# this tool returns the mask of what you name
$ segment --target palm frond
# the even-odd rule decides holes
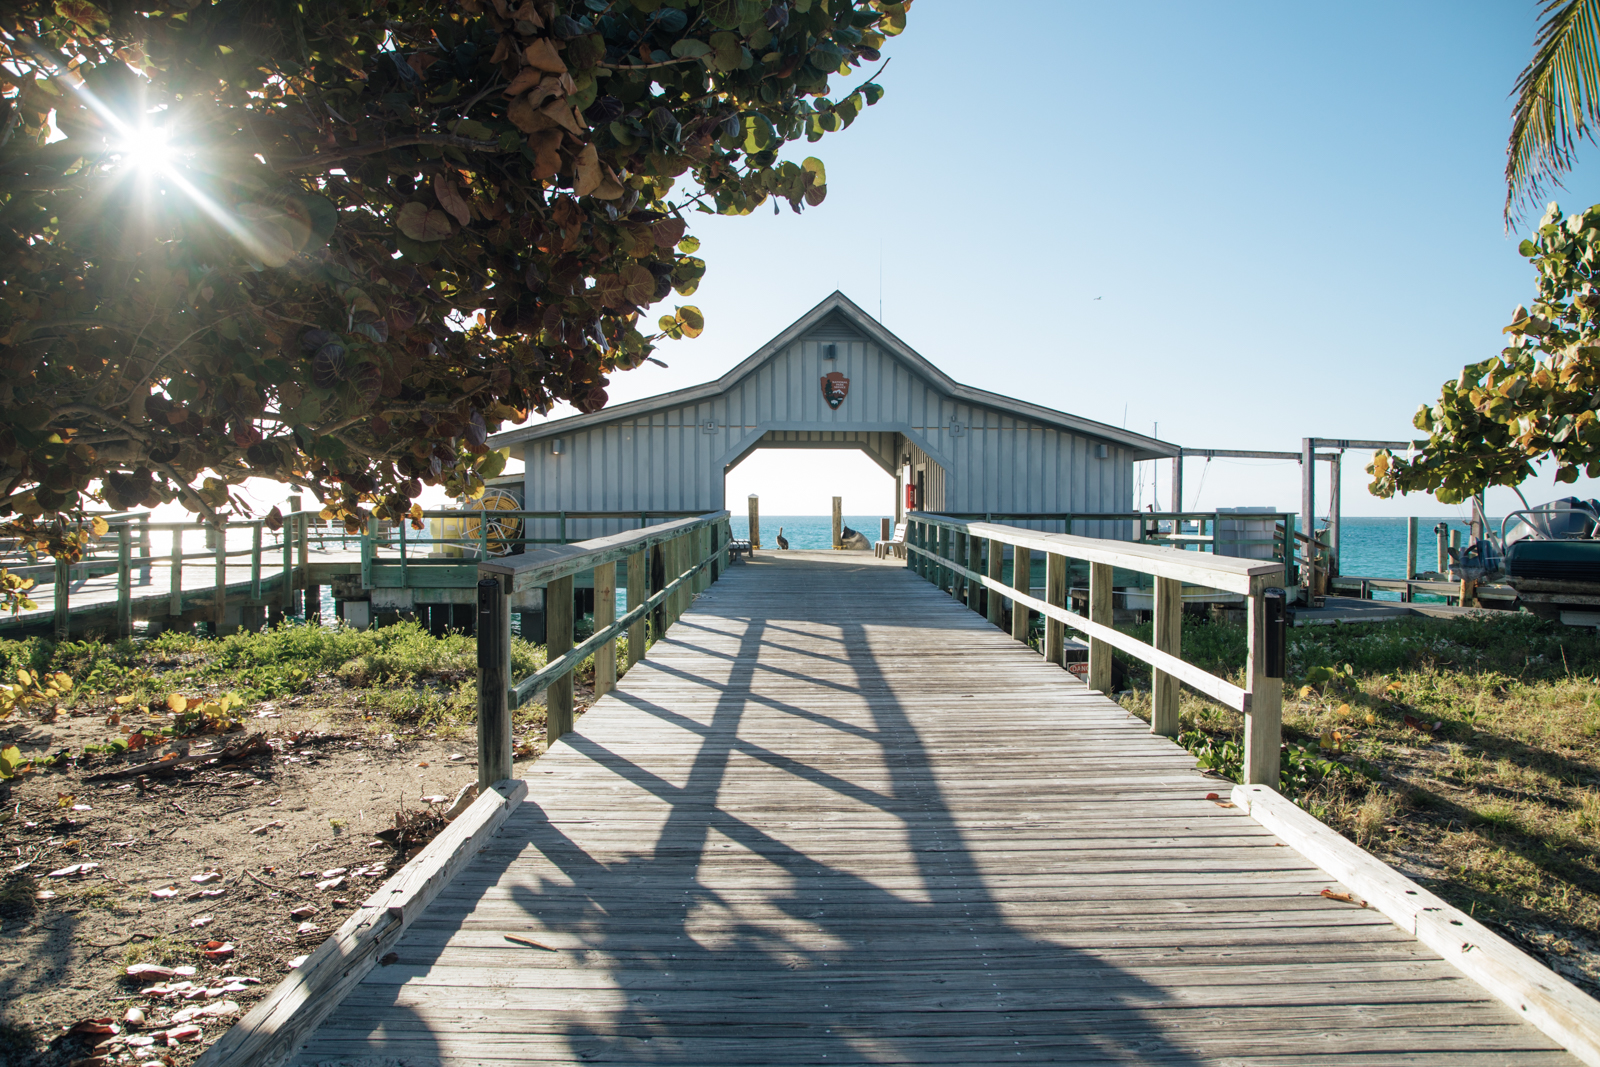
[[[1600,125],[1600,0],[1551,0],[1545,6],[1534,59],[1519,76],[1514,88],[1513,128],[1507,146],[1505,219],[1510,225],[1553,184],[1560,186],[1559,175],[1571,168],[1579,138],[1594,140],[1593,126]]]

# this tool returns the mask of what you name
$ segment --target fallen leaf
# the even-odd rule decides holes
[[[559,950],[525,937],[510,934],[504,936],[507,941],[553,952]]]
[[[173,1043],[184,1043],[198,1041],[203,1033],[199,1026],[191,1024],[170,1029],[166,1033],[169,1045]]]
[[[49,890],[40,891],[35,894],[35,901],[44,902],[57,898],[57,893]]]
[[[1205,794],[1205,799],[1215,801],[1220,799],[1220,794],[1213,792]]]
[[[1325,888],[1320,891],[1320,895],[1325,898],[1358,906],[1364,908],[1368,907],[1367,902],[1355,898],[1352,894],[1338,892]]]
[[[156,1040],[153,1036],[133,1035],[128,1038],[126,1043],[131,1047],[141,1048],[150,1046],[154,1044]],[[130,1012],[139,1010],[137,1009],[130,1009]]]
[[[314,932],[317,928],[317,924],[311,921],[306,921],[301,923],[297,929],[297,935],[304,935]]]
[[[1236,806],[1232,802],[1219,800],[1215,802],[1218,807],[1223,808],[1233,808]]]
[[[223,877],[222,871],[213,869],[196,876],[191,876],[190,881],[199,884],[207,884],[221,880]]]
[[[79,876],[92,872],[101,866],[97,863],[80,863],[49,872],[48,877],[55,878]]]
[[[297,969],[307,961],[309,955],[301,955],[290,960],[287,965],[288,970],[293,970]]]
[[[167,899],[177,896],[180,891],[175,887],[170,886],[151,890],[151,897],[154,899]]]
[[[449,755],[448,758],[451,761],[462,761],[468,758],[464,755],[458,753]]]
[[[202,899],[214,898],[223,895],[225,891],[224,887],[210,890],[200,890],[192,892],[185,896],[185,901],[192,901]]]
[[[344,876],[340,876],[316,883],[316,888],[323,891],[339,888],[345,881]]]
[[[218,960],[231,958],[235,951],[233,944],[213,941],[207,944],[206,948],[202,950],[202,955],[209,959]]]
[[[203,927],[214,921],[214,916],[208,915],[204,915],[191,920],[189,928],[194,929]]]
[[[444,795],[428,795],[421,798],[424,803],[433,804],[439,804],[445,802],[450,798]]]
[[[70,1027],[68,1032],[76,1034],[101,1035],[114,1035],[120,1033],[120,1028],[111,1017],[101,1017],[82,1020]]]
[[[145,1014],[142,1008],[135,1006],[130,1008],[125,1012],[124,1021],[127,1025],[134,1026],[142,1026],[145,1021]]]
[[[297,920],[302,920],[307,919],[317,914],[318,910],[314,905],[305,905],[289,911],[289,918]]]
[[[173,977],[175,972],[172,968],[155,964],[134,964],[127,967],[125,973],[129,977],[142,980],[159,979],[165,979]]]
[[[321,877],[326,879],[335,877],[348,873],[349,867],[339,867],[326,870],[321,873]]]

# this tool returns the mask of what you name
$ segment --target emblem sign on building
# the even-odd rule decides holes
[[[824,375],[821,379],[821,393],[831,409],[837,410],[847,396],[850,382],[848,378],[840,372],[835,371]]]

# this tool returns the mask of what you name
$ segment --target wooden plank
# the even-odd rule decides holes
[[[1003,620],[1003,600],[995,590],[1002,582],[1004,561],[1002,542],[993,538],[985,538],[987,549],[987,575],[989,582],[980,583],[984,586],[987,619],[995,627],[1001,627]],[[979,569],[974,567],[975,572]]]
[[[1281,563],[1192,552],[1178,549],[1061,534],[1049,534],[1006,525],[956,520],[943,516],[927,514],[922,519],[935,527],[950,529],[961,528],[972,534],[985,537],[997,537],[1009,544],[1021,544],[1033,551],[1056,552],[1074,558],[1176,579],[1185,583],[1239,593],[1248,593],[1251,577],[1281,571]],[[1138,521],[1138,514],[1129,514],[1128,521]]]
[[[1469,916],[1374,857],[1264,785],[1240,785],[1232,790],[1232,800],[1256,819],[1427,946],[1590,1067],[1600,1066],[1600,1003]]]
[[[983,547],[983,539],[975,536],[966,536],[968,549],[967,562],[968,570],[981,573],[983,569],[982,551]],[[983,614],[985,609],[983,602],[988,592],[978,583],[969,583],[966,604],[974,613]]]

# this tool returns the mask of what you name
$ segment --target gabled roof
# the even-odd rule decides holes
[[[499,448],[689,404],[719,396],[834,314],[885,350],[893,354],[941,392],[968,403],[1129,448],[1141,459],[1178,455],[1178,446],[1143,435],[956,382],[837,290],[731,370],[714,381],[613,406],[594,412],[524,426],[491,436],[489,446]]]

